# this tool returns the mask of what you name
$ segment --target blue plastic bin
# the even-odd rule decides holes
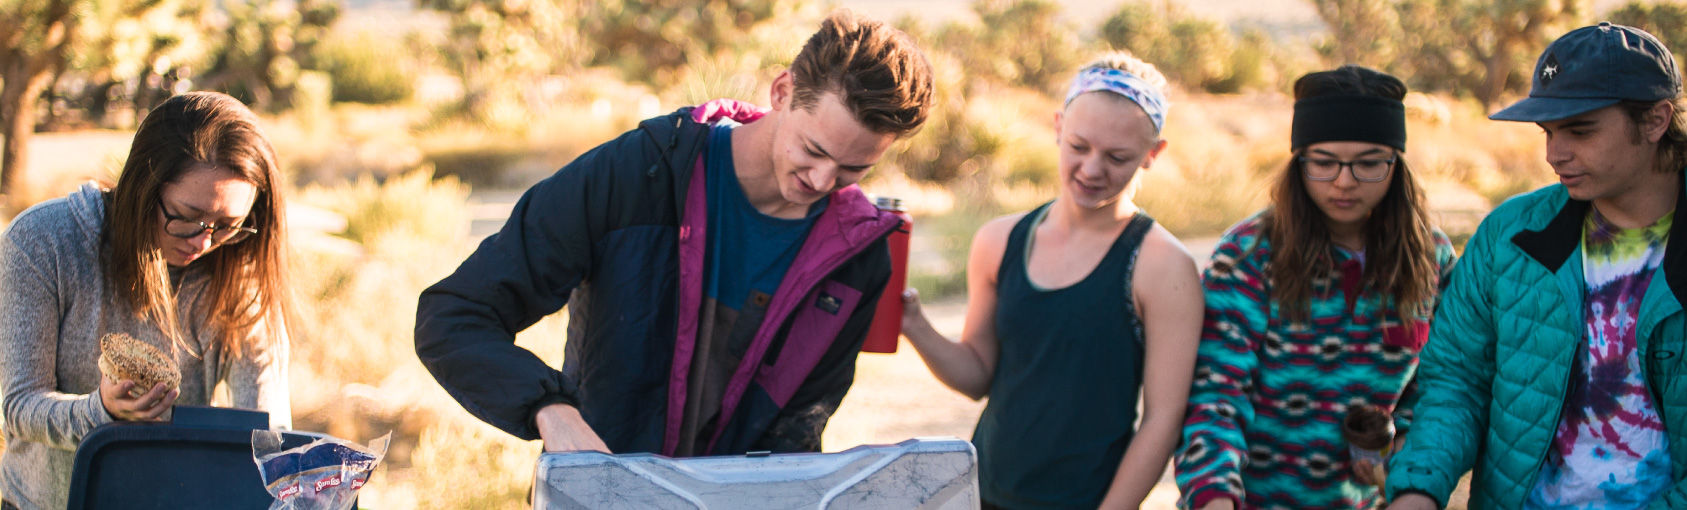
[[[216,407],[175,406],[171,422],[117,422],[96,428],[83,439],[76,453],[67,509],[73,510],[267,510],[275,500],[265,489],[252,456],[251,431],[269,429],[269,415],[265,412]],[[299,447],[321,438],[316,434],[284,432],[284,448]]]

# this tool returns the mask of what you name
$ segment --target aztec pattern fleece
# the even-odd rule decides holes
[[[1403,323],[1382,295],[1358,289],[1364,260],[1340,249],[1331,252],[1337,267],[1315,283],[1308,323],[1288,323],[1280,317],[1267,273],[1271,250],[1257,215],[1232,227],[1221,239],[1203,279],[1207,308],[1182,445],[1174,460],[1184,508],[1198,508],[1217,497],[1235,500],[1238,508],[1314,510],[1368,508],[1379,500],[1379,490],[1353,480],[1348,449],[1340,434],[1340,423],[1350,405],[1370,404],[1392,409],[1411,396],[1407,386],[1416,369],[1417,353],[1427,338],[1428,318],[1420,317]],[[1436,257],[1443,282],[1454,258],[1449,240],[1438,229],[1434,234]],[[1403,433],[1410,425],[1410,412],[1397,412],[1396,428]]]

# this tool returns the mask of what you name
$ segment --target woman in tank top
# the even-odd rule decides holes
[[[1391,410],[1397,434],[1410,427],[1410,381],[1428,331],[1430,305],[1454,257],[1448,238],[1433,226],[1417,182],[1403,159],[1406,137],[1403,82],[1392,76],[1356,65],[1302,76],[1296,83],[1290,161],[1279,174],[1270,208],[1233,226],[1218,243],[1204,281],[1207,309],[1182,445],[1175,463],[1184,508],[1207,509],[1257,508],[1369,509],[1379,500],[1371,463],[1355,462],[1340,427],[1349,410],[1363,404]]]
[[[1163,76],[1152,66],[1126,54],[1109,54],[1082,69],[1072,83],[1063,110],[1054,114],[1059,148],[1059,197],[1037,209],[991,220],[975,235],[968,262],[968,306],[965,327],[958,343],[937,333],[920,310],[917,292],[904,294],[906,310],[903,331],[939,380],[973,399],[990,397],[973,437],[979,456],[984,508],[1136,508],[1163,473],[1182,422],[1199,335],[1202,300],[1195,264],[1179,240],[1132,204],[1130,183],[1139,171],[1148,169],[1167,144],[1160,137],[1166,106]],[[1141,425],[1136,427],[1138,390],[1143,394]]]

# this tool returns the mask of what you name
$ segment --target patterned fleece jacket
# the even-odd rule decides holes
[[[1199,508],[1217,497],[1237,501],[1237,508],[1306,510],[1370,508],[1378,499],[1378,491],[1353,479],[1348,448],[1339,427],[1348,407],[1366,403],[1394,410],[1396,429],[1402,433],[1410,427],[1411,381],[1429,328],[1427,316],[1402,321],[1387,298],[1373,289],[1361,289],[1363,257],[1333,249],[1334,269],[1314,282],[1308,322],[1289,322],[1280,314],[1267,273],[1272,251],[1258,215],[1233,226],[1219,242],[1203,280],[1207,308],[1182,443],[1174,460],[1184,508]],[[1437,229],[1433,234],[1441,284],[1455,258],[1448,238]]]

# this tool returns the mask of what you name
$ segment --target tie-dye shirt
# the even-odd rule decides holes
[[[1663,258],[1673,215],[1668,213],[1650,227],[1625,229],[1612,225],[1594,209],[1584,224],[1583,263],[1587,291],[1585,309],[1587,347],[1579,363],[1580,380],[1573,381],[1567,394],[1558,431],[1526,504],[1529,509],[1639,509],[1663,494],[1672,484],[1668,439],[1641,372],[1635,328],[1640,305],[1654,273]]]

